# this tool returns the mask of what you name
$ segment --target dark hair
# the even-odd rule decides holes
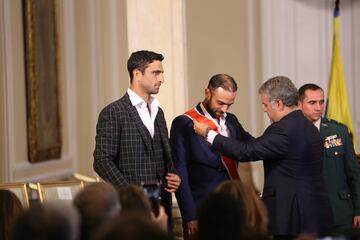
[[[308,83],[310,84],[305,84],[299,88],[298,92],[299,96],[299,100],[302,101],[304,99],[306,90],[311,90],[316,91],[314,90],[319,90],[319,89],[323,91],[323,89],[317,85],[312,83]]]
[[[244,211],[242,207],[233,196],[223,193],[210,193],[200,205],[198,211],[198,222],[199,240],[216,240],[220,239],[224,240],[241,239],[243,238],[245,225],[244,218]]]
[[[76,210],[72,205],[68,205],[57,203],[49,203],[45,204],[40,204],[34,205],[25,211],[15,220],[11,240],[21,240],[25,239],[32,240],[46,240],[50,239],[55,240],[73,240],[77,239],[78,231],[78,214]]]
[[[144,50],[139,50],[141,51],[133,52],[131,55],[128,60],[127,65],[128,70],[130,78],[130,82],[132,82],[133,76],[133,71],[136,69],[140,70],[143,75],[145,71],[145,70],[148,66],[151,63],[156,60],[161,61],[164,59],[163,55],[161,54],[150,51]]]
[[[17,216],[20,215],[23,210],[23,206],[18,198],[14,193],[7,189],[0,189],[0,239],[9,239],[10,233],[10,231],[13,225],[13,223]]]
[[[93,240],[115,240],[119,239],[124,240],[145,240],[149,239],[156,240],[164,240],[168,239],[166,232],[159,227],[156,223],[149,219],[144,218],[137,216],[127,216],[123,217],[119,216],[112,219],[108,222],[103,225],[98,232],[94,235]]]
[[[217,74],[213,76],[212,76],[208,84],[208,89],[213,90],[214,90],[220,87],[224,89],[225,90],[232,92],[236,92],[237,90],[237,84],[234,79],[234,78],[226,74]]]
[[[279,76],[271,78],[262,84],[259,89],[259,94],[267,94],[269,97],[269,101],[271,102],[275,100],[281,100],[285,106],[290,107],[299,105],[298,104],[298,92],[295,86],[290,79],[284,76]]]

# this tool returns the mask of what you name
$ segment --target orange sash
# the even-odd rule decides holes
[[[198,112],[196,108],[195,108],[188,110],[184,115],[188,116],[190,119],[194,119],[198,121],[199,122],[207,124],[210,128],[218,133],[219,133],[219,131],[215,123],[214,122]],[[239,180],[240,178],[237,169],[237,165],[235,161],[230,158],[225,156],[221,156],[221,158],[222,162],[228,173],[231,179],[235,180]]]

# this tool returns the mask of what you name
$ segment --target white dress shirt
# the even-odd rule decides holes
[[[206,117],[212,121],[214,122],[214,123],[217,127],[220,134],[226,137],[229,137],[229,131],[225,123],[226,123],[226,113],[225,113],[219,118],[219,122],[211,116],[201,102],[200,106],[205,116]],[[207,141],[212,144],[212,143],[214,139],[218,133],[212,130],[210,132],[209,130]]]
[[[320,117],[314,124],[317,128],[320,132],[320,127],[321,119]]]
[[[157,99],[151,95],[149,103],[149,109],[147,105],[147,104],[144,99],[143,99],[132,90],[128,88],[127,92],[129,96],[131,102],[133,106],[135,106],[138,113],[144,125],[145,125],[149,132],[152,137],[154,137],[154,123],[159,107],[159,103]]]

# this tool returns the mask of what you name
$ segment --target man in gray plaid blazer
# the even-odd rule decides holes
[[[165,58],[160,54],[149,51],[143,50],[132,53],[128,61],[127,65],[130,78],[130,87],[125,95],[121,98],[105,107],[100,113],[96,129],[96,144],[94,152],[94,169],[101,177],[117,186],[125,186],[130,184],[153,183],[162,183],[163,188],[161,200],[167,214],[171,219],[171,192],[175,192],[178,188],[180,184],[180,179],[176,172],[172,162],[167,128],[163,112],[157,100],[151,94],[157,94],[162,83],[164,82],[162,60]]]

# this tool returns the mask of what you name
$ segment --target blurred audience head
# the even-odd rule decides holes
[[[242,239],[244,232],[244,211],[241,204],[232,196],[228,194],[220,193],[210,193],[200,205],[198,211],[198,230],[199,240],[227,240]]]
[[[144,218],[139,216],[131,215],[117,217],[111,220],[104,225],[102,227],[92,240],[150,240],[167,240],[168,238],[167,233],[158,225],[154,222],[149,219]]]
[[[81,239],[88,239],[91,235],[102,223],[111,218],[119,214],[120,210],[120,206],[116,189],[110,184],[105,182],[99,182],[88,185],[82,190],[77,194],[74,200],[74,204],[78,210],[80,214],[81,218]]]
[[[36,205],[31,207],[25,211],[15,220],[12,235],[12,240],[61,240],[74,240],[78,239],[79,220],[78,213],[74,207],[70,205],[62,204],[57,202],[55,203],[48,203],[41,205]]]
[[[142,188],[138,186],[134,185],[130,185],[128,186],[119,188],[118,191],[120,203],[122,207],[121,211],[121,215],[123,216],[128,215],[139,215],[144,217],[150,219],[152,218],[151,211],[151,205],[149,200],[145,195]]]
[[[218,192],[232,195],[238,202],[238,204],[243,205],[245,225],[248,231],[255,233],[259,233],[264,234],[267,232],[267,225],[268,221],[267,210],[264,204],[255,190],[251,185],[244,184],[240,181],[225,181],[218,186],[215,191]]]
[[[9,239],[11,229],[13,225],[13,223],[16,217],[23,211],[23,207],[20,201],[16,195],[12,192],[10,190],[4,189],[0,189],[0,239],[7,240]]]

